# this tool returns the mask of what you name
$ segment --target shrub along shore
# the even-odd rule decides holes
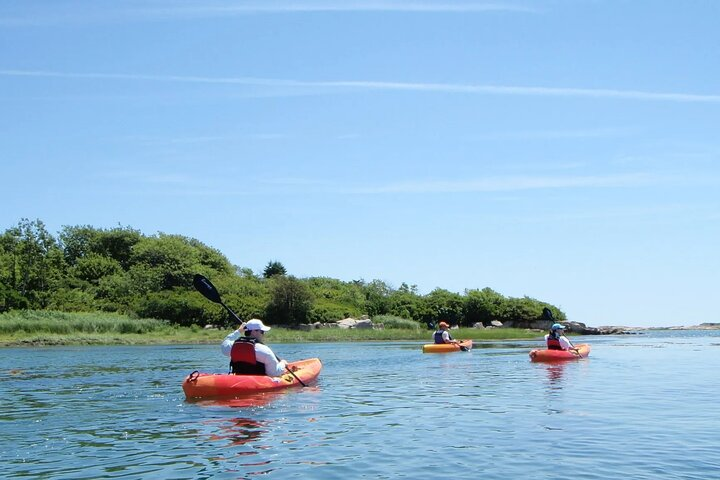
[[[184,327],[161,320],[149,319],[135,319],[119,314],[95,313],[77,313],[24,310],[0,314],[0,346],[102,345],[157,345],[180,344],[219,344],[230,330],[206,329],[196,326]],[[381,330],[328,328],[305,331],[275,327],[268,337],[268,343],[337,342],[398,341],[421,341],[428,344],[431,340],[432,331],[422,328],[386,328]],[[479,341],[488,340],[527,339],[539,338],[543,332],[530,330],[505,328],[490,329],[461,328],[452,332],[455,338]]]

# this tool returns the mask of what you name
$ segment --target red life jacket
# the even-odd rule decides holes
[[[559,337],[556,337],[551,334],[550,334],[547,339],[547,348],[550,350],[563,350],[563,349],[559,340]]]
[[[234,374],[243,375],[265,375],[265,365],[257,361],[255,353],[255,347],[256,339],[245,337],[241,337],[234,342],[230,354],[230,372]]]

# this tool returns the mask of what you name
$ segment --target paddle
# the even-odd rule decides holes
[[[215,287],[207,278],[199,274],[195,274],[193,281],[193,285],[195,289],[208,299],[223,306],[237,322],[241,324],[242,320],[226,305],[222,301],[219,293]],[[286,365],[286,370],[304,387],[308,386]],[[277,360],[281,360],[275,355]]]
[[[469,349],[463,345],[462,345],[460,340],[456,340],[451,337],[450,338],[451,340],[457,342],[456,345],[458,345],[459,349],[466,352],[470,350]]]
[[[218,291],[212,283],[205,277],[199,274],[195,274],[193,281],[193,285],[195,289],[208,299],[223,306],[227,311],[240,325],[244,322],[226,305],[222,301]]]

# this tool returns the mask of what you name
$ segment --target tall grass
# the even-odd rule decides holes
[[[220,343],[230,330],[204,329],[198,326],[180,327],[160,320],[148,319],[134,319],[120,314],[104,313],[72,313],[52,311],[28,311],[7,312],[0,315],[0,345],[51,345],[74,344],[167,344]],[[419,327],[416,322],[407,323],[401,319],[383,317],[385,329],[345,329],[335,328],[317,329],[306,332],[275,327],[266,338],[269,343],[331,342],[394,341],[415,341],[432,342],[432,331]],[[452,330],[452,336],[459,339],[492,340],[534,338],[540,336],[540,332],[517,329],[469,329]]]
[[[423,341],[428,344],[433,342],[432,331],[420,328],[404,329],[393,328],[380,330],[366,329],[344,329],[336,328],[318,329],[307,332],[277,328],[273,328],[269,334],[267,339],[269,343],[322,342],[382,341]],[[463,328],[452,330],[452,336],[457,339],[470,339],[479,341],[488,340],[524,339],[538,338],[541,334],[537,331],[510,328],[484,329]]]
[[[108,313],[73,313],[49,311],[24,310],[26,311],[13,311],[0,314],[0,334],[8,335],[21,333],[30,334],[39,334],[44,333],[66,335],[81,333],[104,334],[144,334],[166,330],[171,327],[164,321],[152,319],[132,319],[123,315]]]

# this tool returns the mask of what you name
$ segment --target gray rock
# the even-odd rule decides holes
[[[368,319],[363,319],[365,320],[357,320],[354,328],[361,329],[372,329],[373,327],[373,323],[372,321]]]

